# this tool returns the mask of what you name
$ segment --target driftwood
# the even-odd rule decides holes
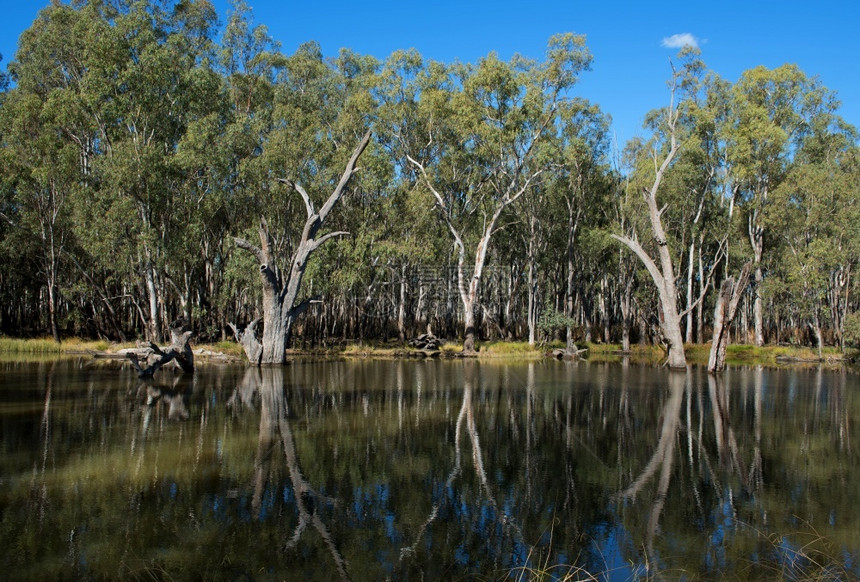
[[[233,331],[237,342],[242,346],[248,359],[250,364],[258,366],[260,365],[263,353],[263,347],[256,335],[256,327],[261,318],[257,318],[249,323],[242,331],[239,331],[236,325],[232,323],[228,324]]]
[[[189,342],[194,332],[188,330],[183,320],[177,320],[170,325],[171,345],[163,349],[149,341],[149,346],[141,349],[126,352],[126,357],[137,371],[140,378],[152,377],[161,367],[171,362],[175,362],[185,373],[194,373],[194,355]],[[149,360],[154,360],[151,364]]]
[[[552,350],[551,354],[553,358],[560,359],[566,359],[575,360],[580,358],[582,354],[586,353],[589,350],[586,348],[571,350],[569,351],[565,349],[560,348]]]
[[[729,338],[729,328],[735,317],[739,303],[748,284],[752,263],[748,261],[742,268],[736,282],[732,276],[723,281],[715,308],[713,336],[709,358],[708,369],[709,373],[718,373],[724,370],[725,366],[726,351]]]
[[[443,344],[445,342],[431,333],[427,333],[419,336],[408,341],[409,345],[420,350],[429,351],[438,351]]]

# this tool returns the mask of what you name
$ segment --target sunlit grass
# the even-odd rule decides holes
[[[767,534],[753,529],[771,548],[771,559],[761,563],[751,564],[750,567],[764,568],[766,579],[784,582],[833,582],[857,579],[857,571],[852,569],[843,552],[833,540],[817,531],[810,523],[804,521],[805,526],[803,530],[793,532],[789,537],[784,533],[775,533]],[[738,576],[743,576],[745,572],[740,572]]]
[[[490,342],[481,342],[479,345],[479,356],[500,357],[526,357],[535,358],[543,356],[543,352],[537,345],[533,346],[527,342],[501,341],[492,341]]]
[[[214,352],[236,357],[242,357],[245,355],[242,346],[236,342],[227,340],[209,344],[194,344],[192,339],[192,343],[194,350],[201,350]]]
[[[24,339],[0,337],[0,352],[28,354],[60,354],[87,351],[104,351],[111,345],[107,342],[101,340],[93,341],[87,341],[76,338],[71,338],[58,343],[50,338],[40,338]]]
[[[101,340],[91,341],[74,338],[64,339],[60,344],[49,338],[23,339],[0,337],[0,353],[7,356],[24,355],[49,357],[73,354],[113,351],[136,346],[134,342],[114,344]],[[818,362],[819,357],[817,348],[803,346],[769,345],[758,347],[746,344],[732,344],[727,348],[726,363],[737,365],[764,364],[775,364],[781,361]],[[334,347],[305,350],[293,349],[290,353],[301,355],[307,354],[369,358],[387,358],[416,356],[420,351],[400,341],[363,341],[345,343]],[[478,342],[477,358],[538,358],[555,349],[564,349],[564,342],[555,341],[532,346],[523,341],[497,341]],[[583,356],[596,361],[614,361],[622,356],[621,345],[610,343],[590,343],[579,345],[588,349]],[[667,358],[662,346],[633,344],[628,355],[635,361],[641,363],[659,364]],[[236,341],[228,340],[209,344],[194,345],[194,349],[223,354],[235,358],[244,358],[244,351]],[[686,344],[685,351],[688,363],[704,365],[708,362],[711,344]],[[454,357],[462,353],[462,343],[451,341],[442,345],[440,349],[442,357]],[[823,348],[823,360],[830,362],[844,361],[844,355],[835,347]]]

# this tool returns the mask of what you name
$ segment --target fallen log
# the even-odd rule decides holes
[[[430,351],[439,350],[442,345],[445,342],[431,333],[427,333],[412,339],[407,342],[410,346],[421,350]]]
[[[578,349],[569,351],[561,348],[556,349],[552,350],[551,354],[553,358],[560,359],[565,359],[576,360],[580,358],[582,354],[586,353],[589,349],[587,348]]]
[[[171,326],[170,332],[171,336],[171,344],[163,349],[149,341],[149,346],[141,349],[126,351],[126,357],[137,371],[140,378],[152,377],[159,369],[170,362],[174,362],[186,373],[194,373],[194,355],[189,342],[194,332],[188,330],[183,320],[177,320]],[[151,359],[155,360],[150,364]]]

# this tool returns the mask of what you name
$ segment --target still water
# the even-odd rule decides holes
[[[652,367],[611,363],[432,361],[296,361],[283,368],[252,369],[236,366],[202,366],[191,378],[164,374],[142,383],[128,367],[75,359],[43,362],[0,362],[0,566],[3,579],[246,580],[449,580],[453,579],[726,580],[844,580],[860,578],[860,443],[854,442],[860,416],[860,378],[848,371],[735,368],[716,381],[695,367],[685,374]]]

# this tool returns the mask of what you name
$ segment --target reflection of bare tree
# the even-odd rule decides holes
[[[729,410],[729,392],[724,384],[722,376],[708,375],[708,385],[714,424],[715,437],[719,462],[721,466],[736,471],[745,486],[747,485],[746,478],[746,472],[743,466],[743,462],[739,453],[737,441],[730,419]]]
[[[454,465],[445,482],[445,490],[451,488],[457,478],[462,472],[462,464],[463,456],[461,443],[463,439],[464,429],[471,446],[472,465],[474,469],[484,496],[493,513],[497,515],[505,529],[512,530],[519,539],[523,537],[519,527],[510,517],[500,510],[493,494],[485,468],[482,448],[475,418],[473,402],[473,395],[479,364],[470,360],[464,362],[463,398],[461,407],[456,420],[454,442]],[[440,502],[436,501],[433,505],[427,519],[422,524],[415,536],[415,540],[411,545],[402,548],[400,554],[401,561],[414,554],[428,527],[437,519],[440,508]]]
[[[653,541],[658,531],[660,518],[665,502],[672,470],[676,438],[680,423],[680,412],[685,390],[685,379],[689,375],[672,372],[669,377],[669,397],[664,406],[662,413],[662,428],[656,449],[648,463],[636,480],[621,493],[621,497],[634,499],[646,483],[660,470],[656,493],[653,500],[647,528],[646,542],[648,554],[654,556]]]
[[[754,377],[754,411],[755,417],[754,421],[755,439],[753,458],[750,467],[748,481],[753,490],[758,491],[763,488],[763,466],[761,450],[762,432],[763,396],[763,367],[758,365]]]
[[[342,579],[349,580],[347,564],[333,540],[330,530],[319,515],[318,508],[323,504],[332,502],[312,487],[301,471],[293,433],[289,419],[289,410],[284,388],[283,368],[279,367],[249,368],[234,396],[238,396],[241,402],[253,402],[251,387],[256,383],[260,396],[260,425],[257,456],[255,464],[254,489],[252,507],[256,516],[260,517],[264,490],[269,475],[278,437],[283,447],[287,467],[295,498],[299,522],[291,537],[284,545],[284,549],[290,549],[296,546],[309,524],[316,529],[330,553]]]

